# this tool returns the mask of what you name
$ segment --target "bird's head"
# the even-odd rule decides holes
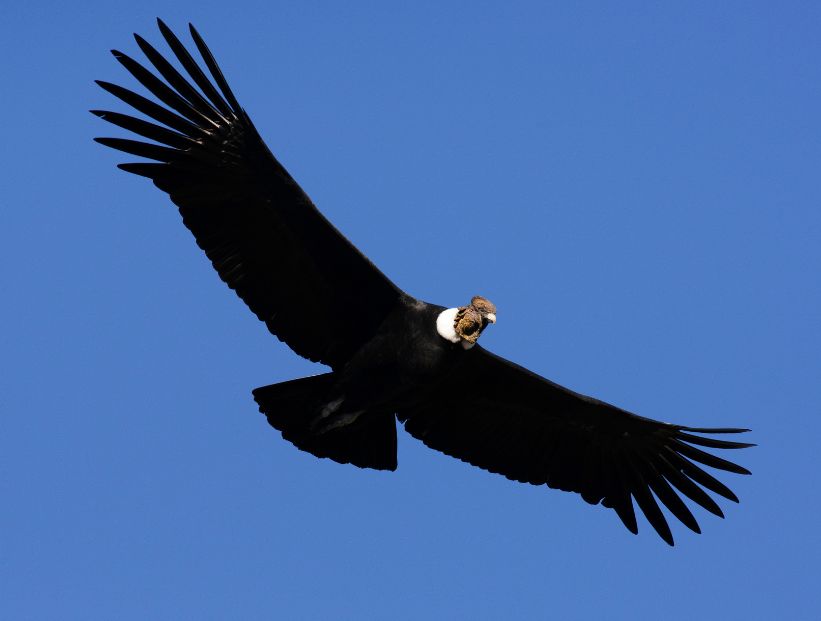
[[[494,304],[485,298],[480,296],[474,296],[468,306],[460,307],[457,311],[454,322],[454,329],[457,335],[465,342],[470,345],[475,344],[484,329],[491,323],[496,323],[496,308]]]
[[[436,321],[436,328],[441,337],[453,343],[461,343],[465,349],[471,348],[477,341],[483,330],[491,323],[496,323],[496,306],[485,298],[480,296],[474,296],[468,306],[446,309],[439,314]]]

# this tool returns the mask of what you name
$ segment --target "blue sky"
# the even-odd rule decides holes
[[[145,2],[126,8],[109,3],[37,3],[4,7],[0,28],[3,74],[2,209],[0,424],[0,617],[8,619],[383,619],[640,618],[809,619],[817,615],[821,501],[818,450],[821,365],[821,209],[821,6],[812,2],[560,3],[297,3]],[[587,505],[574,495],[515,484],[436,454],[400,431],[398,472],[368,472],[315,459],[285,443],[256,411],[251,388],[321,371],[277,342],[214,274],[167,199],[147,182],[114,169],[124,158],[91,142],[93,136],[117,133],[86,110],[122,107],[92,83],[97,78],[134,86],[107,50],[138,54],[132,30],[158,44],[157,14],[183,37],[189,19],[197,25],[270,147],[328,217],[399,285],[417,297],[451,306],[481,292],[497,303],[499,322],[483,336],[484,345],[562,384],[646,416],[690,425],[751,427],[759,447],[734,454],[754,475],[722,477],[741,497],[741,505],[724,504],[726,521],[699,511],[700,537],[675,524],[676,548],[668,548],[642,520],[638,538],[627,532],[612,512]]]

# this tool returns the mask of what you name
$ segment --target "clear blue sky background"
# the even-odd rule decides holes
[[[814,2],[566,3],[430,2],[398,3],[148,2],[5,3],[1,21],[3,139],[0,144],[2,335],[0,367],[0,617],[4,619],[804,619],[817,618],[819,577],[821,314],[821,4]],[[674,525],[677,547],[669,549],[642,520],[638,538],[625,531],[613,513],[557,491],[518,485],[432,452],[401,432],[399,471],[373,473],[314,459],[286,444],[255,409],[253,387],[321,371],[277,342],[217,278],[166,198],[147,182],[114,169],[123,158],[90,140],[117,131],[86,112],[89,108],[125,109],[91,83],[94,78],[134,85],[107,50],[138,54],[132,30],[159,44],[157,14],[188,40],[186,21],[195,21],[269,145],[325,213],[399,285],[423,299],[456,306],[479,292],[497,302],[500,321],[482,338],[486,346],[563,384],[647,416],[693,425],[751,427],[759,447],[734,454],[754,476],[724,476],[743,501],[725,504],[726,521],[700,511],[701,537]]]

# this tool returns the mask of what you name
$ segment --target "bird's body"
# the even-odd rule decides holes
[[[309,440],[315,436],[342,429],[355,430],[355,423],[362,417],[383,419],[385,435],[392,437],[371,438],[376,445],[395,444],[394,418],[396,413],[418,405],[440,390],[456,392],[463,388],[451,380],[469,354],[463,344],[442,337],[437,328],[439,316],[455,316],[457,309],[447,309],[403,295],[370,339],[342,366],[335,368],[332,373],[302,380],[304,399],[295,418],[281,416],[288,409],[279,407],[280,384],[255,389],[254,395],[272,425],[287,434],[304,432]],[[368,462],[356,454],[338,453],[339,446],[333,446],[329,455],[309,442],[296,441],[296,445],[319,456],[379,469],[395,469],[396,463],[395,452],[391,459]]]
[[[277,337],[302,356],[331,368],[327,373],[255,389],[253,395],[271,425],[296,446],[315,455],[363,467],[391,470],[396,468],[396,420],[428,446],[510,479],[579,493],[587,502],[612,507],[629,530],[637,533],[634,500],[661,537],[672,545],[673,537],[656,498],[677,518],[696,533],[700,528],[681,495],[720,517],[723,512],[705,490],[737,502],[735,495],[699,465],[744,474],[747,470],[698,448],[735,449],[751,445],[699,435],[738,433],[743,429],[699,429],[653,421],[568,390],[483,349],[477,342],[485,327],[496,322],[496,306],[478,295],[465,306],[447,308],[415,299],[397,287],[327,221],[266,146],[228,86],[211,53],[192,26],[190,32],[210,74],[209,78],[174,34],[160,21],[162,34],[187,78],[146,41],[135,35],[139,46],[162,79],[120,51],[113,55],[161,104],[106,81],[98,84],[151,120],[105,111],[93,113],[152,142],[115,138],[97,138],[100,143],[153,161],[119,165],[124,170],[151,179],[178,206],[184,222],[221,277]]]

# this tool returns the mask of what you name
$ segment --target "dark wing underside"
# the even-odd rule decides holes
[[[209,79],[175,35],[158,19],[162,34],[188,78],[178,71],[158,51],[136,34],[135,38],[157,75],[122,53],[113,50],[114,56],[160,103],[110,83],[97,81],[100,86],[150,119],[146,120],[118,113],[96,110],[92,113],[153,142],[98,137],[97,142],[154,162],[121,164],[120,169],[149,178],[177,204],[183,219],[221,277],[268,327],[270,331],[304,357],[336,367],[342,365],[378,327],[402,293],[319,213],[308,197],[268,150],[244,110],[240,107],[207,47],[192,26],[191,35],[213,79]]]
[[[710,512],[723,518],[722,511],[706,491],[739,502],[731,490],[705,471],[699,464],[739,474],[750,474],[746,469],[697,448],[734,449],[753,445],[708,438],[696,434],[723,434],[747,431],[743,429],[709,429],[678,426],[643,418],[564,388],[477,346],[464,357],[464,361],[436,394],[419,405],[403,409],[397,414],[408,432],[432,448],[510,479],[579,493],[589,503],[613,508],[629,530],[638,533],[633,499],[663,540],[673,546],[672,533],[656,500],[660,500],[674,516],[695,532],[700,532],[697,521],[680,497],[687,497]]]

